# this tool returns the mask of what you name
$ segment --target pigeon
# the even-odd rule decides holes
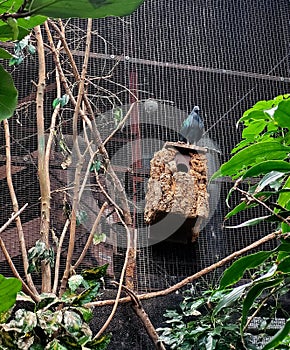
[[[189,144],[196,144],[201,138],[204,131],[204,124],[199,114],[200,109],[199,106],[195,106],[192,111],[187,118],[183,123],[181,128],[180,131],[179,141],[188,143]]]

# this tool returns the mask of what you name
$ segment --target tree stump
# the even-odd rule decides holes
[[[191,230],[191,242],[197,239],[199,232],[199,227],[203,219],[208,218],[209,208],[207,186],[207,168],[206,149],[196,146],[191,146],[180,143],[167,142],[162,150],[155,153],[153,158],[150,163],[150,176],[146,196],[146,203],[144,213],[144,219],[147,225],[152,225],[167,214],[175,214],[183,217],[185,221],[189,221],[192,223]],[[189,232],[186,232],[187,237]]]

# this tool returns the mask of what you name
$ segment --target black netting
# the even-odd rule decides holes
[[[106,138],[116,125],[113,116],[115,106],[121,106],[124,115],[136,97],[141,100],[134,121],[130,120],[113,137],[107,144],[108,153],[127,193],[139,240],[136,287],[138,292],[158,290],[172,285],[183,278],[219,260],[234,251],[242,248],[271,231],[272,227],[263,225],[250,229],[226,229],[221,226],[227,210],[224,200],[233,183],[223,181],[217,182],[212,189],[211,205],[213,214],[201,232],[197,242],[188,244],[167,240],[150,246],[150,229],[144,224],[143,215],[150,160],[166,141],[176,141],[181,122],[196,104],[200,105],[206,132],[200,144],[211,145],[222,153],[213,152],[209,160],[211,174],[217,166],[229,158],[231,149],[241,140],[241,128],[235,126],[242,113],[260,99],[270,99],[289,90],[289,1],[260,1],[184,0],[180,2],[172,0],[145,0],[144,4],[130,16],[122,18],[107,18],[93,21],[92,47],[89,65],[90,82],[87,87],[102,139]],[[35,110],[35,83],[37,79],[37,57],[31,56],[12,71],[19,93],[19,107],[14,117],[10,119],[12,151],[13,179],[20,206],[29,202],[28,208],[22,215],[22,223],[29,234],[28,245],[32,246],[37,238],[39,218],[39,187],[37,183],[37,136]],[[69,103],[63,110],[59,119],[51,166],[52,192],[52,213],[51,224],[55,234],[60,235],[66,218],[63,209],[71,200],[59,190],[68,186],[68,177],[61,164],[66,156],[59,147],[61,141],[71,142],[73,106]],[[97,249],[92,249],[81,267],[110,262],[110,276],[119,277],[124,259],[126,239],[121,223],[103,219],[99,231],[105,233],[111,239]],[[84,56],[86,20],[65,20],[68,44],[80,70]],[[1,226],[13,212],[5,177],[5,145],[3,127],[1,124],[0,149]],[[55,98],[55,65],[48,49],[46,55],[47,60],[46,127],[49,127],[53,99]],[[3,235],[16,263],[20,261],[19,249],[17,245],[14,225]],[[76,245],[76,254],[81,251],[88,233],[87,227],[79,227]],[[143,103],[153,97],[158,103],[158,110],[149,113]],[[60,59],[63,69],[68,72],[71,68],[67,57],[63,54]],[[1,273],[8,275],[10,271],[1,253]],[[97,213],[88,202],[84,208],[92,217]],[[94,198],[100,205],[104,200],[95,187]],[[75,95],[77,90],[70,75],[67,80]],[[218,279],[218,274],[207,277],[211,283]],[[67,242],[64,242],[63,259],[66,254]],[[248,219],[247,213],[238,220]],[[256,215],[263,215],[263,211],[256,211]],[[265,248],[274,247],[272,241]],[[130,350],[139,348],[130,344]],[[82,134],[82,123],[78,127]],[[117,348],[127,349],[126,345]],[[239,223],[234,219],[231,224]],[[136,344],[143,343],[137,339]]]

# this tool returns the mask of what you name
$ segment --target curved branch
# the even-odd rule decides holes
[[[123,266],[120,277],[117,294],[115,299],[113,303],[113,308],[111,312],[111,313],[102,327],[94,338],[94,339],[98,339],[106,329],[109,325],[116,312],[120,299],[120,297],[124,280],[128,263],[129,259],[129,256],[131,248],[131,244],[130,239],[131,241],[131,235],[129,227],[126,224],[123,220],[118,211],[116,211],[117,215],[118,215],[120,220],[124,226],[126,230],[127,238],[127,246],[125,258]]]
[[[241,255],[246,253],[251,250],[256,248],[259,246],[280,236],[282,232],[281,230],[271,233],[257,241],[242,249],[233,253],[221,260],[188,277],[184,279],[178,283],[170,287],[160,291],[142,294],[138,295],[139,300],[146,300],[152,298],[163,296],[173,293],[184,287],[188,284],[226,264],[230,262],[235,259]],[[105,300],[101,301],[93,302],[85,304],[85,306],[90,307],[102,306],[107,305],[113,305],[115,302],[115,300]],[[131,299],[130,297],[126,297],[119,299],[119,303],[128,303]]]
[[[25,209],[28,205],[28,204],[27,202],[24,206],[15,213],[12,214],[10,218],[11,219],[8,219],[6,223],[0,228],[0,234],[17,218]]]
[[[6,150],[6,171],[7,183],[9,190],[14,212],[19,212],[19,206],[12,179],[11,166],[11,157],[10,136],[9,123],[7,119],[3,121],[5,134]],[[36,295],[38,295],[38,292],[34,284],[30,274],[27,273],[29,265],[26,247],[25,239],[21,220],[18,214],[15,219],[18,235],[18,239],[21,251],[22,258],[25,277],[27,281],[30,290]]]
[[[103,213],[106,207],[107,207],[107,203],[105,202],[102,206],[94,223],[88,238],[84,248],[83,249],[83,250],[77,261],[71,269],[74,270],[78,267],[84,258],[88,250],[92,243],[94,236],[95,232],[100,221]]]
[[[152,323],[143,307],[143,306],[138,297],[133,291],[128,288],[124,286],[121,286],[124,290],[130,297],[132,301],[132,307],[137,316],[139,317],[145,328],[154,345],[156,350],[166,350],[166,349],[163,344],[160,340],[155,328]],[[118,285],[117,281],[113,283]]]

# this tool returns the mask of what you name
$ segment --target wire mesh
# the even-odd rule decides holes
[[[150,246],[148,228],[144,225],[142,211],[149,172],[149,162],[155,152],[167,141],[176,141],[180,124],[196,103],[200,106],[206,129],[205,137],[210,138],[221,152],[219,163],[228,159],[230,151],[241,138],[241,128],[236,129],[236,123],[244,111],[260,99],[269,99],[289,91],[289,1],[254,1],[190,0],[179,2],[172,0],[146,0],[142,6],[131,15],[123,18],[109,18],[94,20],[92,46],[89,68],[90,83],[88,89],[102,137],[108,136],[115,126],[113,111],[119,105],[125,114],[128,107],[135,97],[143,101],[154,97],[158,102],[158,112],[147,113],[143,103],[139,105],[137,127],[129,121],[106,146],[125,188],[133,211],[137,201],[139,212],[135,213],[135,224],[138,229],[140,248],[138,252],[136,290],[141,291],[155,290],[168,287],[188,275],[219,260],[228,254],[250,243],[272,228],[262,226],[258,228],[237,231],[222,229],[222,223],[226,210],[224,202],[231,183],[222,183],[220,197],[213,216],[201,233],[197,242],[187,246],[162,242],[155,246]],[[29,202],[29,208],[22,216],[23,223],[29,225],[39,217],[39,189],[37,183],[37,140],[34,98],[37,75],[37,58],[31,57],[12,71],[19,93],[19,107],[15,116],[11,119],[13,164],[15,171],[13,178],[20,205]],[[84,264],[85,266],[108,259],[114,267],[112,273],[115,277],[119,276],[124,257],[125,236],[120,225],[109,225],[104,219],[101,228],[108,236],[118,235],[116,247],[102,247],[104,257],[100,260],[100,252],[91,252]],[[58,195],[57,189],[67,186],[66,177],[61,169],[60,162],[52,160],[51,175],[53,186],[52,220],[52,227],[59,236],[65,218],[63,214],[64,198]],[[71,19],[66,22],[67,40],[79,68],[81,68],[84,52],[85,20]],[[48,79],[46,96],[47,128],[52,110],[52,102],[55,97],[54,82],[55,66],[47,50]],[[1,225],[5,222],[12,210],[4,174],[0,180],[1,192]],[[68,105],[62,112],[59,127],[64,135],[71,134],[72,105]],[[4,171],[5,149],[3,131],[1,126],[0,150],[1,154],[1,167]],[[76,247],[80,250],[88,233],[85,228],[80,233]],[[65,70],[70,70],[70,64],[63,54],[62,65]],[[141,152],[142,164],[135,165],[136,152]],[[4,274],[8,269],[1,256]],[[56,140],[56,152],[60,141]],[[74,89],[72,79],[70,88]],[[142,149],[137,150],[138,143]]]

